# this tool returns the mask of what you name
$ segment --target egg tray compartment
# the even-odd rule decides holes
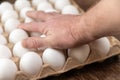
[[[117,38],[112,37],[108,37],[109,41],[110,41],[111,47],[109,53],[105,56],[101,56],[99,51],[95,50],[91,50],[87,59],[84,63],[80,63],[80,62],[70,57],[68,57],[64,66],[62,69],[57,71],[51,68],[49,65],[45,64],[42,66],[42,68],[38,74],[34,76],[28,75],[28,74],[21,71],[20,70],[16,76],[16,80],[35,80],[44,78],[49,76],[53,76],[61,74],[73,69],[77,68],[81,69],[80,68],[84,67],[84,66],[95,62],[99,62],[104,61],[104,60],[113,56],[119,55],[120,53],[120,44],[119,40],[115,39]],[[84,13],[83,9],[82,9],[78,6],[74,0],[71,0],[72,4],[76,7],[78,8],[82,15]]]
[[[91,52],[90,52],[88,57],[86,61],[84,63],[80,63],[80,62],[70,57],[68,57],[64,66],[62,69],[57,71],[51,68],[49,65],[45,64],[42,66],[42,68],[38,74],[33,76],[27,74],[27,73],[20,71],[18,72],[16,76],[16,80],[35,80],[47,77],[49,76],[58,75],[60,74],[76,68],[80,68],[79,69],[85,66],[86,65],[96,62],[99,62],[104,61],[104,60],[113,56],[119,55],[120,53],[120,43],[116,38],[112,37],[108,37],[109,40],[111,45],[109,53],[105,56],[101,56],[101,55],[97,53],[101,53],[99,51],[91,49]],[[14,57],[13,59],[18,66],[19,64],[18,65],[19,59]]]
[[[43,65],[41,71],[40,69],[39,74],[32,76],[27,74],[27,73],[20,71],[17,72],[16,79],[14,80],[34,80],[44,78],[48,76],[58,75],[60,74],[76,68],[80,68],[84,67],[84,66],[95,62],[99,62],[103,61],[108,58],[116,55],[120,54],[120,43],[116,38],[112,37],[108,37],[109,41],[110,41],[111,47],[109,52],[108,55],[104,56],[101,56],[99,51],[92,49],[91,50],[87,59],[84,63],[81,63],[74,59],[70,57],[68,57],[64,66],[61,70],[57,71],[51,68],[49,65],[45,64]],[[17,64],[15,65],[19,66],[19,59],[18,57],[14,57],[12,58],[11,59]],[[7,45],[12,51],[13,44],[9,43]],[[40,55],[43,53],[41,52],[43,51],[39,52]],[[3,34],[7,36],[7,34],[5,33]],[[18,68],[19,70],[19,67]]]
[[[120,53],[120,43],[116,38],[112,37],[108,37],[109,40],[111,44],[111,47],[109,52],[108,55],[104,56],[102,56],[99,54],[100,52],[96,50],[91,49],[91,52],[90,52],[88,57],[86,61],[83,63],[81,63],[74,59],[70,57],[68,57],[64,66],[61,70],[57,70],[57,71],[51,68],[48,64],[44,64],[38,74],[37,74],[33,76],[27,74],[27,73],[20,71],[18,71],[16,76],[15,80],[35,80],[47,77],[49,76],[58,75],[60,74],[76,68],[80,68],[79,69],[85,66],[86,65],[96,62],[100,62],[105,60],[106,59],[116,55],[119,55]],[[77,4],[76,4],[74,0],[71,0],[72,4],[78,8],[82,15],[84,12]],[[12,57],[11,59],[15,62],[18,67],[19,65],[19,58],[17,57]],[[7,45],[12,51],[13,44],[9,43]],[[7,38],[8,38],[8,34],[4,32],[3,35]],[[40,56],[42,53],[43,52],[39,52]],[[19,70],[19,67],[18,68]]]

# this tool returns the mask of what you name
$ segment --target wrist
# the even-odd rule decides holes
[[[87,40],[92,41],[96,39],[97,38],[95,32],[96,34],[96,31],[94,27],[94,25],[92,21],[88,19],[88,17],[83,15],[82,17],[81,15],[80,25],[83,29],[83,32]]]
[[[94,40],[95,40],[94,34],[93,30],[89,27],[89,25],[84,18],[84,16],[77,16],[75,21],[76,21],[73,26],[72,28],[71,26],[71,32],[75,40],[75,44],[76,46],[85,44],[90,42]]]

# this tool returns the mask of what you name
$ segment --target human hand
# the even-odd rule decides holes
[[[62,15],[54,13],[49,13],[47,14],[43,12],[29,12],[27,15],[35,20],[37,22],[33,22],[25,24],[21,24],[19,27],[23,29],[28,31],[39,32],[45,35],[47,36],[43,38],[39,37],[31,37],[27,39],[23,40],[23,46],[29,48],[44,48],[49,47],[62,49],[71,48],[80,45],[82,45],[96,39],[100,38],[100,37],[117,35],[120,34],[120,13],[119,8],[120,10],[120,0],[101,0],[100,2],[88,11],[83,15],[82,16],[74,15]],[[106,5],[107,3],[107,7]]]
[[[23,41],[23,46],[29,48],[43,48],[50,47],[54,48],[65,49],[74,47],[78,45],[81,45],[90,41],[93,40],[92,37],[91,32],[90,34],[90,29],[87,29],[84,25],[82,20],[81,22],[81,17],[77,15],[63,15],[55,13],[46,13],[39,11],[35,11],[33,12],[28,12],[27,15],[35,20],[36,22],[27,23],[23,24],[22,23],[19,27],[27,31],[34,32],[39,32],[47,36],[45,37],[30,37],[24,40]]]

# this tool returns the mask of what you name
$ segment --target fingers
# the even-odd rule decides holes
[[[28,11],[27,14],[28,17],[35,18],[40,18],[45,17],[45,13],[41,11]]]
[[[32,22],[30,23],[26,23],[19,25],[19,28],[26,30],[26,31],[37,32],[43,33],[44,31],[45,26],[43,22]]]
[[[27,16],[32,18],[37,21],[41,21],[39,20],[44,21],[50,18],[55,17],[55,15],[59,15],[58,14],[54,12],[55,13],[47,13],[40,11],[28,11],[27,14]]]
[[[22,42],[22,45],[27,48],[32,49],[33,49],[36,48],[34,49],[38,48],[42,48],[42,49],[47,47],[48,45],[48,39],[47,38],[35,37],[31,37],[26,39],[25,38]]]
[[[46,17],[44,12],[40,11],[42,12],[38,11],[28,11],[27,14],[27,16],[38,21],[39,19],[44,20],[45,20]]]

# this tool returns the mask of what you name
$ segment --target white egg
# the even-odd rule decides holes
[[[54,4],[57,0],[49,0],[50,2]]]
[[[66,61],[64,53],[62,51],[50,48],[48,48],[44,50],[42,57],[43,61],[45,64],[49,64],[52,68],[56,70],[60,70],[64,65],[65,63],[65,59]]]
[[[29,49],[23,47],[22,45],[22,41],[20,41],[16,43],[13,48],[13,55],[21,58],[24,54],[30,51]]]
[[[9,36],[9,42],[10,42],[14,44],[24,39],[28,38],[28,36],[27,32],[21,29],[16,29],[12,31]]]
[[[41,37],[42,38],[48,37],[47,36],[43,34],[39,36]]]
[[[37,7],[37,10],[44,11],[46,10],[53,9],[53,6],[48,2],[44,2],[40,3]]]
[[[30,7],[31,6],[29,1],[27,0],[16,0],[14,4],[15,8],[17,11],[21,11],[22,9],[26,7]]]
[[[24,23],[29,23],[34,21],[32,18],[26,17],[24,21]]]
[[[8,19],[13,18],[18,19],[18,15],[16,11],[12,10],[8,10],[6,11],[5,11],[1,18],[2,23],[5,23]]]
[[[59,10],[61,10],[66,6],[71,4],[69,0],[57,0],[55,3],[55,8]]]
[[[20,16],[23,20],[24,19],[28,16],[25,14],[29,11],[33,11],[35,10],[31,7],[27,7],[23,8],[20,12]]]
[[[1,25],[0,27],[0,34],[4,33],[3,32],[3,29]]]
[[[68,56],[72,57],[72,58],[77,60],[81,63],[84,63],[87,59],[89,55],[90,51],[90,49],[89,45],[84,45],[79,47],[73,48],[68,50]]]
[[[13,7],[11,3],[7,2],[2,2],[0,5],[0,15],[2,16],[3,13],[7,10],[13,10]]]
[[[16,65],[12,60],[8,59],[0,59],[0,80],[15,80],[15,77],[17,73],[17,66]]]
[[[11,18],[7,20],[4,25],[5,32],[9,33],[18,28],[18,26],[20,23],[20,21],[19,20],[14,18]]]
[[[0,44],[0,58],[11,58],[12,56],[12,54],[10,50],[7,46]]]
[[[46,0],[32,0],[32,4],[35,8],[36,7],[40,4],[39,3],[45,2],[43,1],[48,1]]]
[[[27,73],[31,75],[34,75],[38,73],[38,71],[39,73],[42,66],[42,59],[41,58],[37,53],[33,52],[28,52],[22,56],[20,62],[20,70]]]
[[[4,36],[0,34],[0,44],[6,45],[7,44],[7,40]]]
[[[99,51],[102,56],[106,56],[110,50],[110,45],[111,47],[109,39],[107,37],[103,37],[103,38],[98,39],[94,41],[91,43],[91,47],[96,50]]]
[[[65,6],[62,10],[62,14],[66,14],[79,15],[80,14],[78,10],[75,6],[71,5],[69,5]]]

